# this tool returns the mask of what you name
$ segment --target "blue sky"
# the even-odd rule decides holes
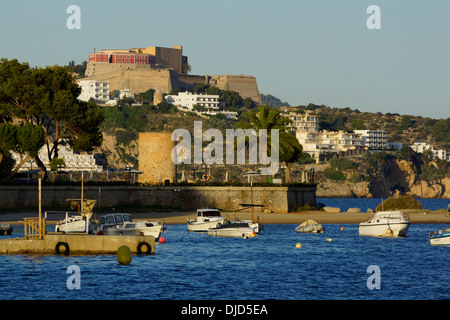
[[[15,0],[2,3],[0,14],[0,57],[29,62],[31,66],[64,65],[73,59],[79,64],[95,49],[182,45],[192,67],[192,74],[242,74],[256,76],[260,93],[271,94],[292,105],[323,104],[333,107],[348,107],[362,111],[407,114],[436,118],[448,118],[450,114],[450,0],[397,0],[393,1],[337,0],[302,1],[298,0],[239,0],[217,1],[213,0],[167,1],[130,0],[126,1],[43,0],[39,1]],[[73,4],[81,8],[81,30],[70,30],[66,27],[67,7]],[[365,24],[369,16],[365,11],[369,5],[378,5],[381,10],[381,30],[369,30]]]

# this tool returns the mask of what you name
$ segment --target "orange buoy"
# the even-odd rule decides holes
[[[391,234],[392,232],[392,230],[391,229],[387,229],[386,234]]]
[[[159,239],[159,243],[165,243],[165,238],[164,237],[160,237]]]

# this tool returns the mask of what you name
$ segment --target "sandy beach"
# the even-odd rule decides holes
[[[299,224],[306,220],[311,219],[323,224],[355,224],[369,220],[373,215],[372,211],[368,213],[364,212],[358,213],[341,212],[337,213],[333,212],[317,211],[303,211],[305,212],[285,213],[253,213],[254,220],[259,219],[260,222],[266,224]],[[162,221],[166,224],[185,224],[188,220],[197,218],[195,212],[138,212],[136,213],[130,212],[134,220],[158,220]],[[427,210],[403,210],[409,215],[411,223],[432,224],[441,224],[450,223],[450,217],[446,217],[446,210],[431,211]],[[12,213],[4,212],[0,214],[0,221],[15,224],[23,224],[23,217],[38,217],[38,212]],[[251,219],[251,212],[239,212],[237,217],[240,219]],[[223,216],[230,220],[234,219],[233,212],[222,212]],[[49,220],[47,224],[54,224],[56,221]],[[98,219],[95,215],[93,218]]]

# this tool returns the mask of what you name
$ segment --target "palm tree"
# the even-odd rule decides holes
[[[248,118],[248,121],[242,121],[236,124],[236,127],[242,129],[254,129],[258,131],[261,129],[267,129],[268,134],[273,129],[279,129],[279,155],[281,164],[284,166],[285,170],[286,182],[290,183],[290,164],[296,162],[302,156],[302,147],[295,136],[289,132],[286,124],[291,122],[291,120],[282,116],[281,112],[276,108],[272,108],[266,105],[262,105],[256,110],[244,112],[244,118]],[[271,144],[270,137],[268,137],[268,150],[271,151]]]

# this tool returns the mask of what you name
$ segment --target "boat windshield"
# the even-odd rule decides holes
[[[130,215],[126,214],[124,215],[123,216],[124,221],[126,221],[131,222],[132,220]]]
[[[116,215],[115,217],[114,215],[115,222],[118,223],[122,223],[123,221],[122,216],[120,215]]]
[[[206,211],[201,211],[203,212],[203,216],[206,217],[219,217],[221,216],[220,211],[216,210],[208,210]],[[199,213],[199,217],[201,215],[200,211]]]

